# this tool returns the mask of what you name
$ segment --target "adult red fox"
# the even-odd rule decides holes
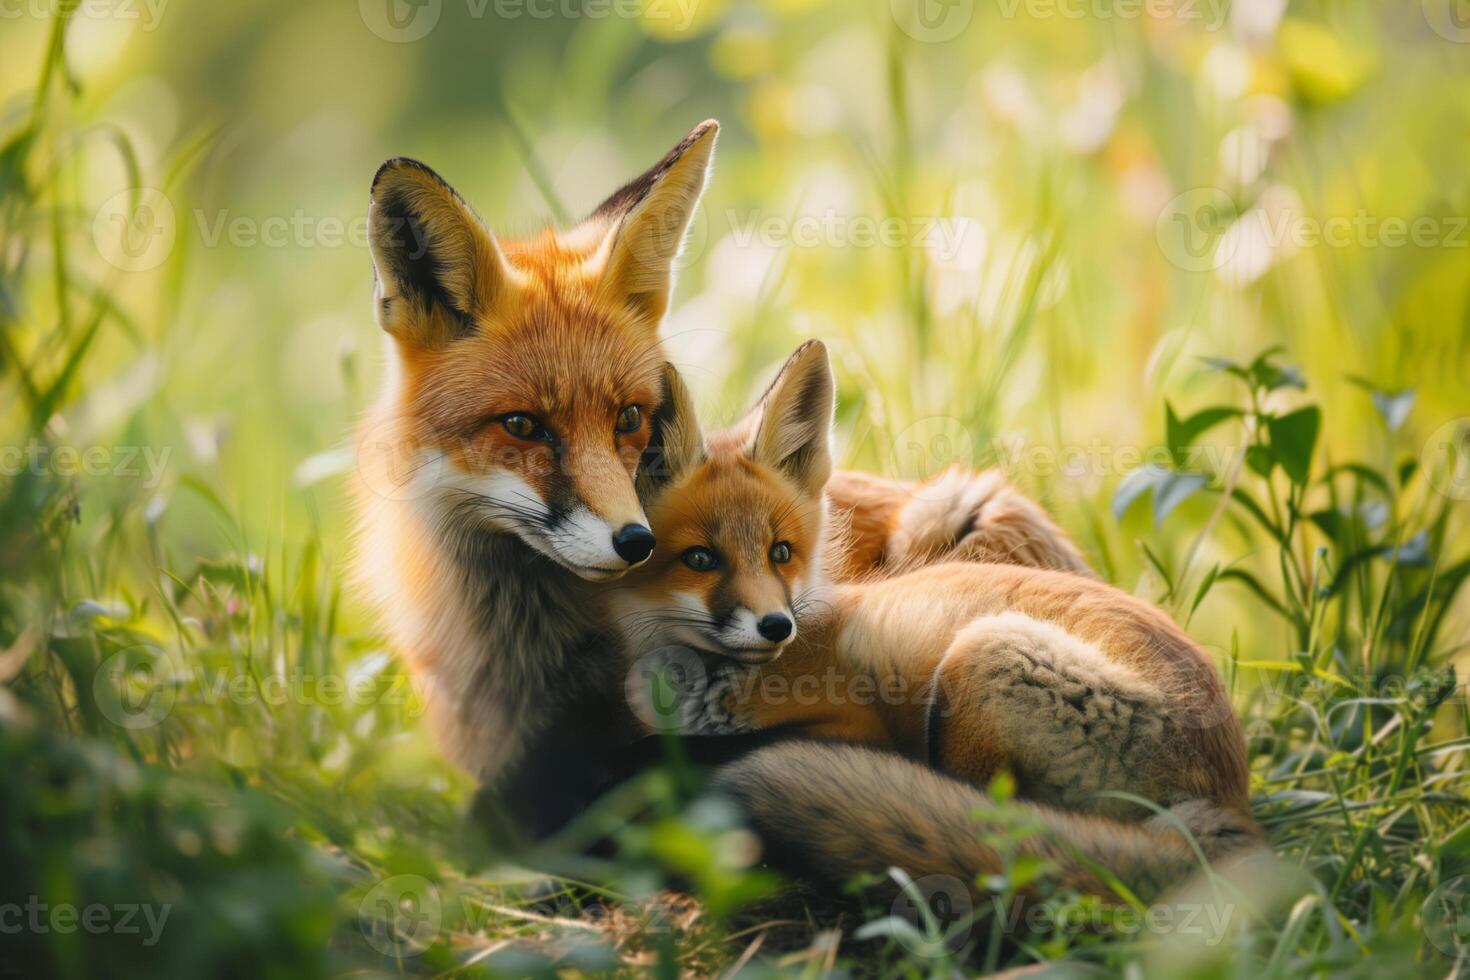
[[[408,662],[425,697],[431,727],[448,757],[486,784],[503,785],[510,769],[533,772],[553,742],[574,758],[581,744],[603,745],[639,731],[623,702],[621,642],[601,613],[606,585],[656,552],[641,501],[663,480],[662,433],[668,390],[658,330],[669,301],[676,254],[706,178],[718,128],[703,122],[648,171],[614,193],[578,226],[513,241],[496,238],[455,191],[426,165],[402,158],[387,161],[373,179],[368,219],[376,320],[387,335],[388,364],[380,399],[360,430],[356,508],[358,570],[393,645]],[[981,553],[1086,570],[1079,553],[1040,509],[994,475],[956,476],[953,497],[907,502],[903,484],[840,474],[833,484],[834,507],[850,524],[851,572],[920,560],[940,552]]]
[[[1249,809],[1245,742],[1226,693],[1205,655],[1159,610],[1094,579],[1043,569],[973,562],[938,564],[888,578],[828,585],[824,489],[832,469],[830,439],[835,390],[824,346],[813,340],[794,353],[755,411],[735,427],[702,439],[683,385],[670,378],[676,423],[663,436],[672,480],[645,505],[660,549],[614,589],[613,603],[633,654],[688,658],[690,648],[715,657],[709,682],[682,690],[679,721],[689,733],[721,735],[767,729],[890,749],[981,787],[1003,770],[1014,774],[1021,797],[1049,806],[1036,810],[1085,855],[1151,889],[1190,865],[1191,847],[1179,833],[1159,824],[1139,824],[1153,812],[1109,793],[1130,793],[1171,809],[1213,858],[1260,839]],[[927,870],[963,871],[969,880],[1001,871],[998,857],[965,832],[965,789],[927,776],[881,791],[879,815],[793,826],[793,800],[833,815],[831,772],[890,771],[893,763],[806,747],[764,751],[736,764],[723,777],[752,813],[767,815],[766,835],[804,840],[808,859],[828,853],[827,878],[883,869],[886,862]],[[1100,886],[1082,861],[1063,860],[1078,882]],[[887,819],[895,826],[880,841],[870,831]],[[879,779],[863,776],[864,791],[878,791]],[[865,809],[870,801],[855,791],[853,808]]]

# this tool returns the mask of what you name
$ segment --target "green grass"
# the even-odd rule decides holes
[[[100,474],[60,461],[0,475],[0,902],[168,910],[153,944],[144,931],[32,929],[1,935],[7,963],[35,960],[48,974],[551,974],[559,969],[915,976],[1059,961],[1080,974],[1263,977],[1457,974],[1467,939],[1461,877],[1470,874],[1470,711],[1454,669],[1464,659],[1470,531],[1466,531],[1465,377],[1470,376],[1466,253],[1453,247],[1304,247],[1243,287],[1171,263],[1151,221],[1129,223],[1128,160],[1146,159],[1174,188],[1212,185],[1222,135],[1250,115],[1241,101],[1202,95],[1211,38],[1153,48],[1138,26],[1000,22],[970,48],[931,46],[850,10],[781,12],[793,51],[768,37],[753,55],[736,29],[711,28],[710,39],[681,43],[647,39],[626,23],[570,27],[580,70],[543,106],[532,83],[558,63],[539,34],[519,63],[496,76],[494,178],[469,177],[511,209],[519,185],[545,198],[533,210],[576,214],[544,131],[579,133],[604,109],[628,129],[626,154],[652,160],[668,128],[633,119],[640,70],[688,70],[708,104],[736,104],[671,331],[696,344],[703,324],[679,311],[723,309],[724,331],[702,361],[682,363],[704,403],[728,416],[797,338],[818,333],[833,342],[841,387],[839,419],[849,464],[902,475],[925,475],[950,462],[1002,465],[1053,509],[1114,583],[1160,603],[1214,654],[1248,731],[1256,811],[1279,859],[1280,872],[1220,883],[1215,905],[1232,912],[1220,942],[1184,930],[1097,926],[1099,912],[1058,893],[1051,906],[1062,925],[1006,940],[995,916],[951,923],[858,899],[840,905],[797,894],[771,899],[769,879],[742,866],[746,839],[710,801],[689,800],[677,771],[655,772],[587,817],[622,843],[617,860],[574,859],[569,843],[531,852],[485,841],[466,818],[473,787],[439,759],[422,726],[422,704],[344,580],[346,430],[372,388],[365,256],[342,251],[208,249],[190,231],[195,207],[360,207],[371,166],[329,166],[330,179],[295,184],[294,164],[230,139],[279,105],[238,94],[231,64],[277,51],[268,17],[190,36],[222,55],[208,70],[160,49],[102,75],[103,92],[148,69],[195,80],[165,147],[143,145],[79,73],[64,18],[4,42],[33,56],[0,115],[0,431],[5,449],[100,448]],[[1408,218],[1465,213],[1458,147],[1469,102],[1464,73],[1443,70],[1441,41],[1378,37],[1375,17],[1294,3],[1292,26],[1257,54],[1257,93],[1276,96],[1292,112],[1293,142],[1270,163],[1318,217],[1364,209]],[[984,130],[992,151],[956,150],[943,141],[937,90],[993,107],[1007,87],[976,66],[1011,65],[1034,97],[1055,101],[1048,60],[1081,69],[1112,56],[1140,72],[1141,86],[1104,149],[1077,153],[1024,122]],[[729,248],[724,221],[786,218],[838,184],[865,217],[980,214],[986,247],[956,270],[912,243],[893,248]],[[812,68],[801,61],[831,29],[879,39],[867,124],[842,150],[770,107],[801,92]],[[180,214],[178,243],[156,267],[120,270],[99,259],[92,217],[118,188],[157,187]],[[468,135],[446,92],[413,92],[436,109],[393,133],[429,144],[470,172]],[[361,323],[335,358],[278,325],[329,323],[340,307]],[[990,884],[999,900],[1049,871],[1019,859]],[[170,452],[159,482],[123,469],[131,449]],[[823,145],[828,171],[809,174],[803,148]],[[1359,79],[1335,69],[1364,56],[1380,67]],[[264,174],[259,183],[230,171],[231,151]],[[324,30],[318,7],[284,41]],[[309,362],[308,383],[292,387],[292,360]]]

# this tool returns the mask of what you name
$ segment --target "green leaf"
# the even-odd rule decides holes
[[[1245,380],[1249,378],[1247,370],[1236,362],[1228,358],[1209,356],[1199,358],[1210,370],[1232,374]]]
[[[1145,557],[1163,581],[1166,587],[1165,600],[1173,595],[1176,587],[1169,571],[1163,562],[1145,542],[1140,544]]]
[[[1237,486],[1230,491],[1231,501],[1248,513],[1264,529],[1278,542],[1284,541],[1285,536],[1283,530],[1272,521],[1259,504],[1241,487]]]
[[[1343,534],[1347,526],[1346,518],[1341,512],[1329,509],[1325,509],[1312,512],[1307,518],[1322,531],[1324,535],[1335,543],[1341,544]]]
[[[1379,387],[1367,379],[1356,375],[1349,375],[1348,380],[1368,392],[1371,400],[1390,432],[1398,432],[1407,420],[1415,401],[1416,393],[1414,388],[1406,388],[1393,391]]]
[[[1252,362],[1247,369],[1249,380],[1257,387],[1270,391],[1285,387],[1305,389],[1306,383],[1297,368],[1273,364],[1271,358],[1282,350],[1278,345],[1262,351]]]
[[[1230,568],[1221,572],[1218,577],[1219,581],[1232,580],[1238,581],[1245,585],[1272,609],[1294,623],[1295,619],[1282,602],[1273,595],[1253,574],[1238,568]]]
[[[1269,477],[1276,464],[1275,454],[1269,446],[1261,445],[1254,445],[1247,448],[1246,453],[1246,461],[1251,470],[1263,477]]]
[[[1321,424],[1321,411],[1315,406],[1308,406],[1283,416],[1275,416],[1267,418],[1267,426],[1274,455],[1290,479],[1297,485],[1305,485],[1309,476],[1312,458]]]
[[[1147,464],[1127,474],[1120,482],[1114,493],[1112,507],[1116,519],[1120,520],[1134,502],[1146,493],[1152,493],[1154,522],[1157,526],[1173,510],[1208,483],[1208,477],[1202,474],[1176,471],[1154,464]]]
[[[1228,406],[1214,406],[1203,409],[1183,419],[1177,418],[1170,404],[1166,400],[1166,443],[1177,466],[1183,466],[1186,461],[1186,452],[1204,432],[1225,421],[1242,414],[1241,410]]]
[[[1214,584],[1221,569],[1218,563],[1212,566],[1200,584],[1192,601],[1189,612],[1190,616],[1195,613]]]
[[[1466,821],[1445,837],[1436,850],[1442,876],[1449,877],[1460,875],[1470,868],[1470,821]]]
[[[1331,466],[1323,477],[1323,481],[1329,481],[1338,475],[1345,473],[1356,476],[1362,481],[1371,484],[1386,494],[1390,494],[1390,488],[1384,476],[1376,470],[1366,464],[1355,462],[1349,462]]]
[[[1153,495],[1153,512],[1155,525],[1161,524],[1170,512],[1196,493],[1208,483],[1208,478],[1202,474],[1192,473],[1171,473],[1156,486]]]
[[[1152,488],[1160,468],[1151,463],[1130,472],[1121,479],[1113,494],[1111,506],[1115,519],[1120,521],[1133,503]]]
[[[1200,359],[1209,370],[1228,374],[1239,379],[1248,386],[1254,385],[1249,368],[1229,358],[1217,357],[1201,357]]]
[[[1414,404],[1416,392],[1411,388],[1392,393],[1374,390],[1370,394],[1371,399],[1391,432],[1398,432],[1407,420]]]

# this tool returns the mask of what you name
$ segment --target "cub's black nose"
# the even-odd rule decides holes
[[[760,619],[757,624],[757,630],[764,639],[773,642],[780,642],[792,634],[793,624],[787,616],[780,614],[768,614]]]
[[[651,553],[657,541],[648,527],[639,524],[626,524],[612,536],[613,547],[618,556],[630,564],[642,563]]]

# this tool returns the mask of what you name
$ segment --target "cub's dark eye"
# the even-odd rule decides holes
[[[681,556],[686,566],[695,571],[702,572],[713,570],[718,564],[718,559],[714,552],[706,548],[696,546],[688,549]]]
[[[539,441],[548,442],[552,441],[551,434],[541,422],[531,415],[520,413],[513,413],[502,417],[501,422],[506,431],[517,438],[528,441]]]
[[[773,562],[779,564],[783,564],[789,562],[792,556],[792,550],[791,546],[788,542],[782,541],[773,545],[770,552],[770,557]]]
[[[628,405],[622,409],[617,418],[616,429],[618,433],[626,434],[638,431],[641,426],[641,409],[636,405]]]

